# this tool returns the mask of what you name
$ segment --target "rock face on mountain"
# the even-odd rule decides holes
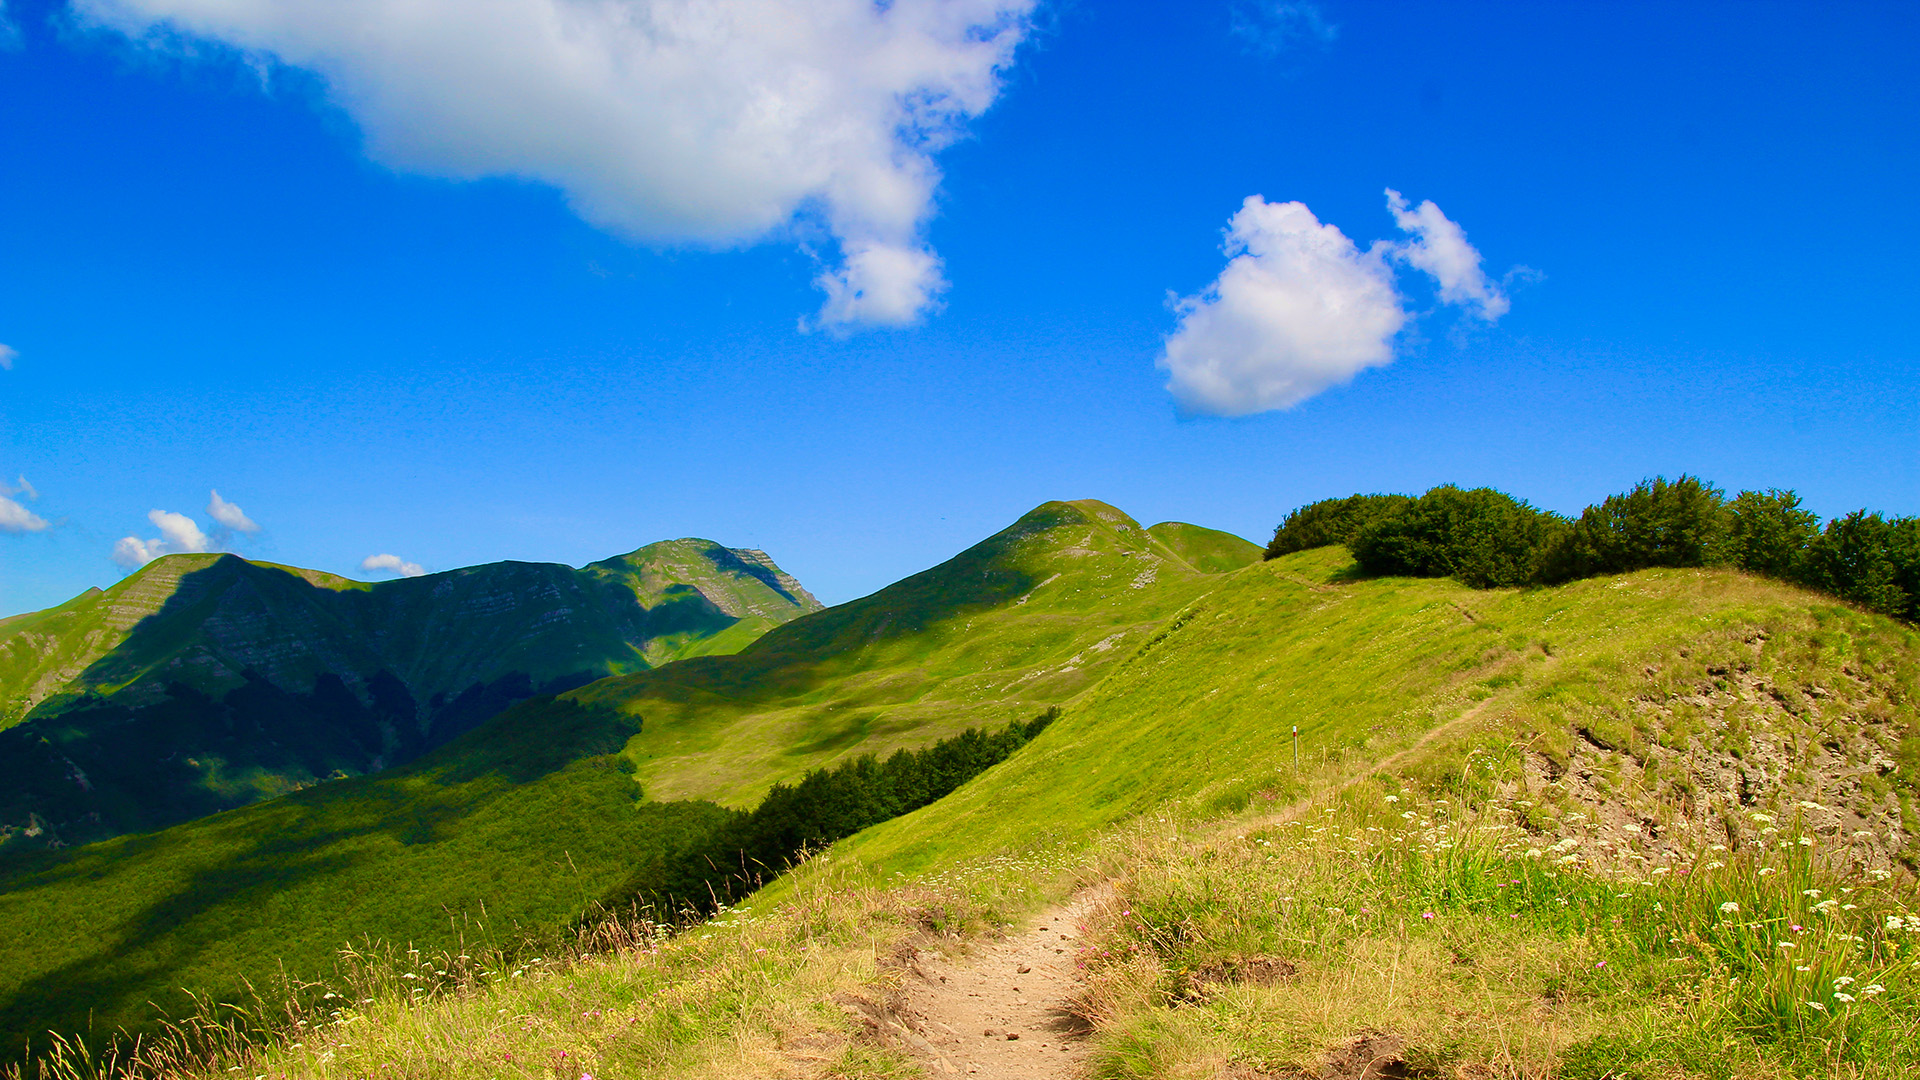
[[[584,567],[505,562],[374,584],[219,554],[172,555],[155,561],[108,590],[91,590],[65,605],[0,621],[0,847],[58,845],[155,828],[331,779],[395,765],[458,736],[515,701],[691,656],[734,652],[777,625],[822,606],[763,552],[680,538]]]

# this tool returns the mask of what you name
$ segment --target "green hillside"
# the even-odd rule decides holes
[[[866,597],[781,627],[725,661],[702,661],[600,681],[567,697],[646,721],[625,750],[650,798],[698,798],[747,807],[772,783],[852,753],[881,753],[951,735],[966,728],[999,726],[1080,693],[1141,643],[1167,615],[1221,579],[1194,566],[1115,507],[1090,501],[1048,503],[950,561]],[[1183,525],[1204,557],[1218,562],[1222,550],[1257,560],[1258,548],[1229,535]]]
[[[555,564],[501,563],[373,584],[223,555],[175,555],[156,560],[109,589],[0,624],[0,729],[0,780],[0,850],[55,846],[152,829],[336,778],[372,772],[416,757],[480,723],[516,700],[688,656],[734,651],[781,622],[819,608],[817,601],[762,553],[688,539],[658,543],[578,570]]]
[[[1071,926],[1082,990],[1067,1005],[1091,1027],[1090,1075],[1109,1077],[1361,1075],[1334,1069],[1349,1046],[1376,1045],[1391,1075],[1750,1077],[1903,1075],[1920,995],[1904,925],[1916,916],[1914,777],[1920,774],[1920,634],[1813,594],[1730,571],[1653,570],[1543,590],[1472,590],[1442,579],[1354,579],[1345,553],[1323,547],[1210,578],[1108,662],[1033,742],[943,800],[858,835],[724,917],[667,944],[646,936],[597,938],[548,972],[467,981],[432,999],[364,981],[369,999],[288,1045],[209,1066],[310,1076],[534,1074],[555,1064],[601,1075],[876,1077],[913,1074],[916,1045],[890,1005],[918,955],[991,947],[999,928],[1081,884],[1106,897]],[[856,658],[876,623],[850,614],[799,621],[767,640],[761,671],[790,671],[801,653],[787,635],[838,644],[843,678],[873,679]],[[1108,521],[1042,508],[1065,532],[1046,558],[1109,543]],[[952,577],[910,579],[901,601],[993,578],[962,556]],[[1285,979],[1229,984],[1233,964],[1256,960]],[[1017,528],[982,547],[1017,560],[1032,536]],[[1106,604],[1133,605],[1131,579],[1110,575]],[[1010,588],[989,614],[1019,627]],[[608,682],[573,695],[614,700]]]
[[[330,970],[333,949],[356,936],[445,944],[462,918],[511,940],[524,928],[551,928],[651,880],[635,864],[661,863],[718,811],[708,800],[746,807],[771,785],[848,756],[929,744],[972,727],[1000,728],[1077,695],[1143,642],[1166,617],[1222,579],[1196,570],[1119,511],[1098,502],[1048,503],[960,556],[863,599],[788,622],[731,656],[701,656],[522,704],[412,766],[314,787],[268,803],[21,864],[0,878],[0,1036],[12,1043],[41,1026],[134,1024],[183,984],[229,993],[242,977],[259,982],[280,966],[309,976]],[[664,562],[642,559],[599,569],[640,582],[680,571]]]
[[[786,624],[735,656],[702,658],[526,703],[415,766],[52,859],[0,881],[1,1021],[15,1040],[38,1025],[133,1023],[172,986],[222,987],[282,956],[295,974],[322,974],[325,943],[364,933],[434,949],[479,940],[479,904],[495,924],[553,925],[663,869],[720,810],[815,766],[1060,704],[1059,717],[1010,758],[931,806],[867,830],[704,932],[663,950],[654,940],[522,983],[472,972],[437,1000],[378,989],[343,1035],[314,1031],[246,1067],[306,1075],[487,1075],[560,1061],[596,1075],[898,1075],[906,1059],[859,1037],[835,1002],[885,1001],[889,962],[925,932],[986,931],[1073,881],[1103,881],[1117,899],[1085,953],[1101,1076],[1290,1075],[1339,1043],[1385,1024],[1421,1053],[1469,1068],[1513,1052],[1528,1076],[1607,1053],[1656,1054],[1638,1033],[1672,1028],[1766,1069],[1697,1075],[1805,1075],[1793,1062],[1827,1027],[1755,1028],[1784,993],[1834,1009],[1835,966],[1714,936],[1725,902],[1786,924],[1822,925],[1821,891],[1857,892],[1845,977],[1886,989],[1878,1009],[1920,1009],[1897,939],[1874,928],[1913,909],[1914,777],[1920,774],[1920,634],[1804,591],[1731,571],[1653,570],[1538,590],[1471,590],[1447,579],[1357,579],[1344,552],[1326,547],[1209,575],[1109,506],[1051,503],[955,559],[865,599]],[[1292,984],[1188,1000],[1179,986],[1244,956],[1278,957],[1308,973]],[[1556,1001],[1550,1034],[1499,1044],[1509,1015]],[[1714,843],[1734,850],[1748,885],[1705,870]],[[1885,1025],[1859,1028],[1853,1053],[1887,1054]],[[1486,842],[1446,829],[1487,820]],[[1393,949],[1395,983],[1371,984]]]

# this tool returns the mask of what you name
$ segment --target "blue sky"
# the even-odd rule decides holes
[[[357,576],[376,553],[437,570],[504,558],[581,563],[680,535],[764,548],[830,603],[856,597],[948,557],[1047,498],[1104,498],[1143,521],[1187,520],[1263,540],[1290,507],[1328,495],[1488,483],[1566,513],[1655,473],[1695,472],[1728,488],[1792,486],[1819,512],[1920,513],[1920,183],[1920,9],[1910,4],[1061,3],[819,0],[846,20],[680,52],[602,34],[608,76],[574,81],[576,54],[521,55],[525,34],[405,36],[374,1],[6,0],[11,42],[0,53],[0,335],[1,478],[0,614],[44,607],[123,575],[116,544],[166,538],[149,511],[187,515],[204,546]],[[810,115],[717,148],[699,140],[739,119],[713,102],[791,61],[824,86]],[[1224,390],[1169,389],[1169,355],[1226,364]],[[1352,242],[1308,248],[1277,209],[1292,201]],[[1434,209],[1437,232],[1406,231],[1388,210],[1387,188]],[[632,14],[619,0],[513,0],[507,9]],[[802,13],[784,0],[732,0],[684,12]],[[214,489],[258,529],[220,529],[207,508]],[[1222,248],[1230,219],[1253,241],[1237,279]],[[896,132],[901,100],[916,104],[917,141]]]

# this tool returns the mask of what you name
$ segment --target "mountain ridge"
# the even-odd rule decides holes
[[[373,772],[419,756],[527,696],[564,691],[599,676],[739,649],[772,627],[821,605],[763,552],[683,538],[657,542],[585,567],[510,561],[374,583],[218,553],[165,555],[106,590],[93,590],[51,610],[18,616],[0,627],[0,849],[88,842],[129,830],[144,831],[343,776]]]

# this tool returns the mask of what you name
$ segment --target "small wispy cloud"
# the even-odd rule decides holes
[[[1321,48],[1329,45],[1338,37],[1338,27],[1326,19],[1317,5],[1299,0],[1242,0],[1231,8],[1231,32],[1249,52],[1265,56],[1277,56],[1303,46]]]
[[[18,352],[13,348],[4,344],[0,344],[0,370],[12,370],[15,361],[18,357]],[[4,40],[4,31],[0,31],[0,40]],[[0,19],[4,19],[4,13],[0,11]]]
[[[12,486],[0,480],[0,532],[16,533],[39,532],[49,527],[49,523],[28,509],[12,496],[20,495],[31,501],[39,499],[39,493],[22,474]]]
[[[217,524],[231,530],[248,534],[258,533],[260,527],[236,505],[223,499],[216,490],[212,490],[207,512]]]
[[[425,569],[419,564],[408,561],[389,553],[367,556],[362,562],[361,569],[365,572],[373,573],[384,572],[393,573],[403,577],[419,577],[426,573]]]
[[[125,567],[136,568],[164,555],[212,551],[212,541],[191,518],[179,513],[154,509],[147,516],[162,534],[158,537],[144,540],[136,536],[126,536],[116,543],[112,556],[115,562]]]
[[[1414,208],[1397,192],[1388,189],[1388,209],[1409,240],[1376,242],[1363,251],[1335,226],[1323,223],[1301,202],[1268,203],[1259,195],[1249,196],[1227,227],[1225,249],[1229,262],[1218,278],[1199,294],[1175,301],[1178,323],[1157,363],[1172,376],[1166,386],[1187,413],[1230,417],[1287,408],[1393,360],[1395,339],[1411,317],[1397,288],[1393,263],[1406,264],[1434,278],[1441,302],[1462,306],[1489,323],[1503,316],[1511,305],[1504,291],[1483,273],[1480,253],[1467,242],[1464,230],[1429,200]]]
[[[1510,310],[1510,301],[1499,286],[1488,279],[1481,267],[1481,255],[1467,240],[1464,230],[1429,199],[1414,207],[1397,191],[1390,188],[1385,191],[1389,210],[1399,227],[1413,237],[1408,241],[1389,246],[1392,256],[1432,276],[1439,287],[1440,300],[1465,307],[1487,321],[1495,321]]]
[[[10,497],[0,495],[0,531],[13,533],[38,532],[48,528],[48,522],[31,511]]]

